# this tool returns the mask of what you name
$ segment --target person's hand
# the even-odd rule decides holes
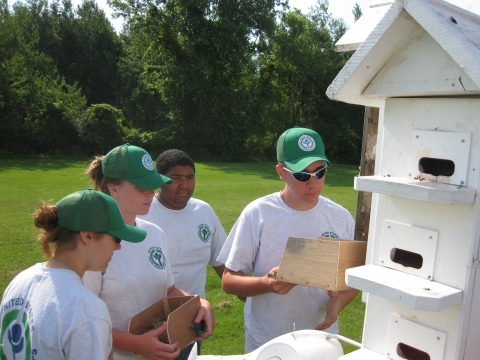
[[[321,330],[325,329],[329,327],[335,323],[341,310],[346,306],[356,297],[360,290],[352,289],[347,290],[338,291],[328,291],[328,296],[330,297],[330,301],[327,307],[325,320],[321,323],[318,324],[315,328],[315,330]]]
[[[140,354],[145,358],[149,360],[168,360],[175,359],[179,355],[180,351],[178,347],[178,342],[174,342],[173,344],[165,344],[159,340],[160,335],[166,331],[167,323],[168,322],[164,322],[161,327],[151,331],[145,333],[139,336],[141,344],[141,350],[137,351]]]
[[[329,327],[336,322],[339,313],[343,307],[340,300],[340,296],[338,292],[334,291],[328,290],[328,296],[331,298],[327,307],[325,320],[317,325],[314,330],[323,330]]]
[[[204,299],[200,299],[201,306],[194,321],[198,328],[202,328],[201,325],[203,321],[204,327],[204,333],[202,334],[199,333],[197,338],[195,338],[195,341],[199,341],[203,340],[207,338],[212,334],[215,327],[215,322],[213,309],[211,305],[208,301]]]
[[[276,280],[268,276],[268,273],[264,278],[271,290],[271,292],[278,294],[287,294],[296,284],[289,283]],[[279,267],[278,266],[273,268],[269,271],[269,275],[271,273],[278,272]]]

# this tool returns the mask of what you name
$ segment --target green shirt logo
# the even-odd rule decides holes
[[[333,232],[329,231],[325,232],[321,235],[321,237],[328,238],[337,239],[339,238],[337,234]]]
[[[209,239],[211,235],[211,232],[208,225],[204,224],[200,224],[198,228],[198,236],[202,242],[208,242]]]
[[[31,331],[27,319],[27,313],[17,309],[13,309],[5,314],[2,320],[0,336],[0,360],[7,360],[8,358],[29,360],[35,358],[31,356],[36,354],[36,349],[32,354],[31,345]],[[21,300],[23,304],[23,299],[14,299],[17,300]]]
[[[149,249],[149,259],[152,264],[157,268],[162,269],[164,269],[166,265],[166,259],[161,248],[157,247],[153,247]]]

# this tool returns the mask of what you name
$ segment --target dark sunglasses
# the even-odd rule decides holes
[[[114,237],[115,242],[118,244],[120,244],[121,240],[120,238]]]
[[[292,174],[293,178],[298,181],[304,183],[304,182],[308,182],[311,178],[313,176],[318,180],[322,179],[326,174],[327,172],[327,164],[324,164],[326,165],[314,173],[302,172],[295,172],[285,167],[282,168],[291,174]]]

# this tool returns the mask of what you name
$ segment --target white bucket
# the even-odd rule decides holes
[[[302,330],[289,333],[278,337],[268,342],[251,353],[243,355],[231,355],[227,356],[207,355],[196,356],[196,350],[190,355],[189,360],[199,359],[204,360],[337,360],[340,356],[344,355],[342,347],[337,338],[330,338],[328,333],[322,331],[312,330]]]
[[[247,359],[252,360],[336,360],[344,354],[342,347],[338,340],[334,338],[327,339],[327,333],[322,331],[310,330],[303,330],[285,334],[270,341],[248,355]]]

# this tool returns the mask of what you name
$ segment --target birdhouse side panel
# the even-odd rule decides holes
[[[480,318],[480,266],[475,266],[475,280],[473,286],[473,294],[472,299],[469,305],[470,309],[469,314],[469,321],[465,329],[467,338],[466,342],[465,355],[465,360],[474,359],[478,359],[480,352],[480,341],[478,341],[478,335],[480,331],[480,325],[478,321]]]
[[[466,289],[472,266],[473,253],[472,244],[475,243],[474,228],[476,222],[475,209],[473,204],[451,205],[434,204],[387,195],[379,198],[378,205],[378,214],[375,225],[375,233],[377,234],[376,245],[373,250],[372,264],[382,266],[386,265],[384,257],[386,253],[390,254],[390,261],[394,261],[390,250],[385,249],[388,243],[384,243],[385,226],[384,221],[398,223],[434,232],[438,235],[436,245],[428,251],[435,253],[433,263],[433,273],[426,276],[431,275],[434,281],[462,290]],[[408,247],[408,243],[412,241],[423,241],[420,237],[416,240],[405,241],[405,249],[414,252],[412,247]],[[425,253],[418,251],[418,255],[424,258],[430,258],[431,254],[427,252],[427,246]],[[407,263],[403,262],[406,266],[404,272],[411,273],[414,269]],[[394,248],[401,248],[403,240],[397,239]],[[397,269],[402,269],[402,261],[396,261]],[[421,271],[425,265],[431,264],[426,262],[416,270]]]
[[[380,148],[381,155],[378,160],[378,175],[400,177],[415,177],[420,174],[421,162],[422,158],[416,159],[418,174],[412,173],[412,155],[413,151],[412,137],[416,131],[442,132],[442,139],[436,144],[429,145],[435,155],[445,153],[445,163],[450,159],[452,151],[445,151],[446,148],[452,148],[452,143],[457,140],[461,142],[463,138],[458,138],[458,134],[471,134],[471,140],[464,138],[465,142],[458,145],[463,151],[455,155],[453,167],[467,168],[466,173],[467,182],[461,185],[473,188],[478,188],[480,165],[480,106],[480,99],[448,99],[444,98],[428,99],[416,98],[412,99],[388,99],[383,114],[383,128],[378,130],[382,133]],[[470,148],[465,148],[464,144],[470,140]],[[428,158],[428,154],[424,153],[423,157]]]
[[[416,323],[420,325],[446,334],[445,343],[444,356],[442,360],[453,359],[459,359],[458,355],[460,350],[457,345],[460,341],[461,327],[467,322],[462,315],[463,309],[461,305],[449,308],[438,312],[434,312],[415,310],[392,301],[376,296],[369,294],[368,299],[365,316],[364,331],[362,339],[363,344],[366,348],[384,355],[388,353],[390,318],[392,314],[398,315],[405,319]],[[414,344],[405,344],[422,350],[422,345]]]

